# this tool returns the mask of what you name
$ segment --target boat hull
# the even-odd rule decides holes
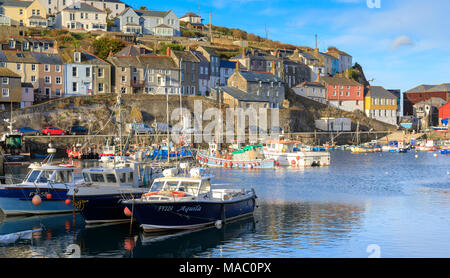
[[[92,225],[96,224],[111,223],[117,223],[126,222],[130,221],[130,217],[125,215],[124,211],[125,205],[120,202],[123,199],[131,199],[132,197],[136,198],[138,196],[140,197],[142,193],[139,194],[133,194],[133,196],[129,194],[120,194],[101,196],[79,196],[75,195],[75,200],[74,204],[84,219],[86,223]],[[68,198],[73,198],[70,194]]]
[[[197,159],[202,166],[214,167],[218,168],[243,169],[266,169],[275,168],[275,160],[271,159],[262,159],[245,161],[237,160],[231,160],[218,158],[205,155],[205,154],[200,153],[197,155]]]
[[[256,202],[255,200],[256,196],[246,198],[231,202],[192,201],[180,202],[133,202],[126,202],[126,205],[130,211],[133,211],[133,215],[141,225],[145,232],[152,232],[164,230],[181,230],[196,229],[215,224],[219,220],[229,221],[251,215],[254,210]]]
[[[12,188],[4,188],[0,189],[0,208],[6,215],[10,216],[42,214],[48,214],[67,213],[73,211],[72,204],[67,205],[65,201],[67,198],[67,190],[55,190],[46,188],[42,188],[38,191],[42,201],[40,205],[32,205],[32,199],[36,192],[36,188]],[[52,195],[51,199],[46,198],[47,192]]]
[[[285,153],[271,152],[264,150],[264,156],[271,159],[275,160],[281,166],[301,167],[330,166],[330,153],[326,151],[316,151],[318,152],[310,151],[306,151],[295,153]]]

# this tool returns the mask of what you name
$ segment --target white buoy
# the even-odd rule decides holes
[[[416,153],[415,158],[417,159],[419,157]]]
[[[221,220],[217,220],[216,222],[215,220],[215,226],[217,229],[221,229],[222,227],[222,221]]]

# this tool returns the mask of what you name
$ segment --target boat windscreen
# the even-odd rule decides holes
[[[158,181],[154,181],[151,187],[150,192],[154,192],[161,191],[163,186],[163,183],[162,183]]]
[[[197,195],[198,193],[199,186],[199,182],[192,182],[182,181],[177,190],[178,191],[184,192],[191,195]]]
[[[52,175],[54,171],[53,170],[49,171],[48,170],[44,170],[39,177],[37,182],[40,183],[47,183],[50,179],[50,178]]]
[[[40,170],[34,170],[28,175],[27,182],[34,183],[41,172]]]
[[[179,183],[178,181],[166,181],[165,185],[164,186],[163,190],[172,191],[176,191]]]

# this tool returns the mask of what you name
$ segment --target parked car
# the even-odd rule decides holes
[[[142,123],[129,123],[126,127],[127,131],[137,135],[144,134],[153,134],[154,132],[154,128],[151,127],[146,124]]]
[[[19,133],[23,135],[33,136],[34,135],[39,135],[42,133],[38,130],[36,130],[30,127],[21,127],[14,131],[17,133]]]
[[[47,136],[54,135],[65,135],[66,133],[65,131],[59,128],[51,126],[47,126],[43,128],[41,132],[42,135],[49,135]]]
[[[75,135],[87,135],[89,130],[81,126],[73,126],[67,130],[66,134]]]

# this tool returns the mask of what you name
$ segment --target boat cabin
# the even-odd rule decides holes
[[[204,169],[195,168],[191,170],[189,175],[183,176],[176,176],[176,169],[169,169],[164,171],[164,177],[155,179],[148,193],[143,195],[146,197],[152,197],[154,196],[161,200],[163,200],[157,196],[166,195],[177,197],[196,197],[200,196],[207,197],[211,197],[211,179],[214,175],[205,174],[201,171]]]
[[[301,142],[297,141],[279,140],[271,140],[267,141],[266,146],[267,151],[271,152],[282,153],[286,153],[297,152],[301,150]]]
[[[62,165],[46,165],[32,164],[29,168],[31,169],[23,181],[23,184],[46,184],[50,183],[55,184],[62,184],[73,183],[74,179],[74,171],[78,167],[71,165],[64,166]]]
[[[145,181],[144,175],[150,180],[151,173],[149,176],[149,169],[143,167],[142,163],[133,162],[131,163],[123,163],[115,164],[109,167],[90,168],[86,168],[82,170],[83,179],[85,183],[100,186],[110,186],[133,187],[139,187],[144,185]]]

